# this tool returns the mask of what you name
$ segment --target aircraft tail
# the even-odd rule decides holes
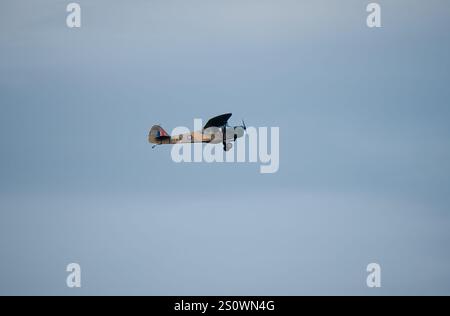
[[[167,140],[170,140],[170,136],[162,127],[158,125],[154,125],[151,129],[149,133],[148,139],[150,143],[159,144],[166,143],[163,141]]]

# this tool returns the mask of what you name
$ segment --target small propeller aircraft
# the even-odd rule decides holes
[[[159,125],[154,125],[151,129],[148,136],[148,141],[153,144],[152,149],[158,145],[167,144],[190,143],[208,143],[217,144],[222,142],[224,151],[229,151],[232,147],[231,142],[243,136],[246,130],[245,122],[242,119],[242,125],[232,127],[228,125],[228,121],[232,114],[233,113],[227,113],[211,118],[205,125],[201,131],[196,131],[188,133],[171,136]]]

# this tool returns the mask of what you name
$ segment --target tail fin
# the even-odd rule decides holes
[[[159,144],[163,143],[163,139],[164,140],[170,139],[170,135],[161,127],[158,125],[154,125],[151,129],[149,133],[148,140],[150,143]]]

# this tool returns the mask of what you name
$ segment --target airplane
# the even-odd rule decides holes
[[[232,115],[232,113],[227,113],[212,118],[207,122],[201,131],[196,131],[188,133],[171,136],[159,125],[154,125],[151,129],[148,136],[148,141],[153,144],[152,148],[154,148],[158,145],[167,144],[192,143],[208,143],[217,144],[222,142],[224,151],[229,151],[232,147],[231,141],[234,141],[243,136],[247,128],[244,121],[242,119],[242,125],[232,127],[228,125],[228,121]]]

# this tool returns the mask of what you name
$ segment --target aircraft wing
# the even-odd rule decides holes
[[[208,121],[204,127],[204,129],[206,129],[210,127],[221,127],[227,124],[227,123],[229,119],[232,115],[232,113],[226,113],[228,114],[223,114],[212,118]]]

